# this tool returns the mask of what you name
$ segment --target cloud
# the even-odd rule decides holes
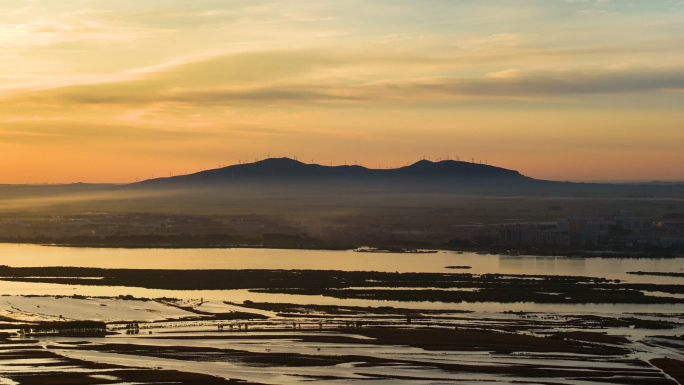
[[[319,92],[313,89],[309,89],[305,86],[293,86],[286,88],[273,88],[234,90],[227,89],[223,90],[197,91],[171,93],[163,96],[164,100],[174,102],[200,104],[220,104],[236,102],[247,103],[278,102],[278,101],[299,102],[333,102],[356,101],[362,98],[351,95],[336,94],[334,89],[329,92]]]
[[[62,117],[53,117],[33,116],[24,116],[20,117],[16,117],[5,119],[4,122],[46,122],[63,120],[66,118]]]
[[[24,48],[31,46],[46,46],[64,42],[88,40],[101,40],[134,39],[149,36],[154,32],[152,30],[107,24],[93,20],[55,20],[47,19],[33,22],[9,24],[0,24],[0,46],[5,48],[14,47]]]
[[[134,19],[153,19],[176,18],[202,18],[215,17],[229,15],[237,15],[240,13],[234,10],[220,9],[151,9],[153,10],[136,11],[122,14],[118,13],[116,16],[120,18],[136,20]]]
[[[657,92],[668,89],[684,87],[684,68],[665,70],[645,68],[621,71],[602,70],[588,71],[503,71],[479,78],[464,78],[444,77],[394,82],[382,82],[377,86],[403,94],[425,95],[424,97],[470,96],[475,97],[508,98],[548,96],[583,95]]]
[[[62,87],[25,95],[24,101],[39,103],[132,105],[221,106],[266,106],[273,103],[345,105],[351,104],[400,102],[405,103],[455,102],[466,99],[537,100],[542,97],[563,97],[580,95],[637,94],[684,88],[684,68],[642,68],[625,65],[612,66],[607,69],[579,70],[529,70],[509,69],[476,76],[433,76],[380,78],[361,81],[322,76],[349,67],[350,63],[338,63],[323,55],[312,55],[311,60],[298,62],[302,53],[292,54],[290,62],[281,65],[274,63],[270,68],[268,63],[285,54],[281,52],[231,59],[223,57],[170,69],[138,80]],[[254,60],[251,67],[247,58]]]
[[[457,43],[456,46],[465,50],[471,50],[492,49],[498,47],[515,47],[523,40],[523,36],[518,34],[504,33],[500,33]]]

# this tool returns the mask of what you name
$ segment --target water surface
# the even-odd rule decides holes
[[[684,258],[651,258],[647,259],[629,258],[587,258],[481,255],[468,252],[460,254],[450,251],[428,254],[358,253],[354,251],[258,249],[243,248],[223,249],[124,249],[102,248],[78,248],[14,244],[0,244],[0,263],[14,267],[47,266],[64,266],[143,269],[297,269],[402,272],[464,272],[478,274],[491,273],[545,275],[564,275],[600,277],[638,283],[684,284],[684,278],[673,277],[640,276],[625,274],[630,271],[684,272]],[[469,270],[450,270],[445,266],[471,266]]]

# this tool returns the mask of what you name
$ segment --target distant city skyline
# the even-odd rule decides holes
[[[423,158],[456,157],[511,169],[537,179],[580,181],[684,181],[684,1],[547,0],[423,0],[334,1],[200,0],[151,0],[143,2],[68,0],[29,0],[0,3],[0,161],[4,165],[0,183],[133,182],[137,179],[182,174],[256,159],[284,156],[321,164],[360,164],[370,168],[399,167]]]

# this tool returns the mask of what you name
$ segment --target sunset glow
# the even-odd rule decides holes
[[[535,178],[561,180],[684,180],[684,5],[682,1],[558,0],[294,1],[142,1],[28,0],[2,3],[0,12],[0,160],[4,165],[0,183],[133,182],[137,179],[174,175],[269,157],[286,156],[323,164],[355,163],[372,168],[398,167],[425,157],[480,161],[515,170]]]

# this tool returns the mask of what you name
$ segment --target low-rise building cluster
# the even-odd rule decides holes
[[[597,217],[568,217],[559,219],[554,223],[521,223],[513,225],[501,226],[499,230],[499,241],[505,245],[550,246],[568,246],[579,247],[618,243],[630,247],[638,243],[643,244],[656,244],[666,246],[673,243],[684,242],[684,229],[683,224],[660,222],[652,218],[635,217],[627,216],[619,212],[603,212]]]

